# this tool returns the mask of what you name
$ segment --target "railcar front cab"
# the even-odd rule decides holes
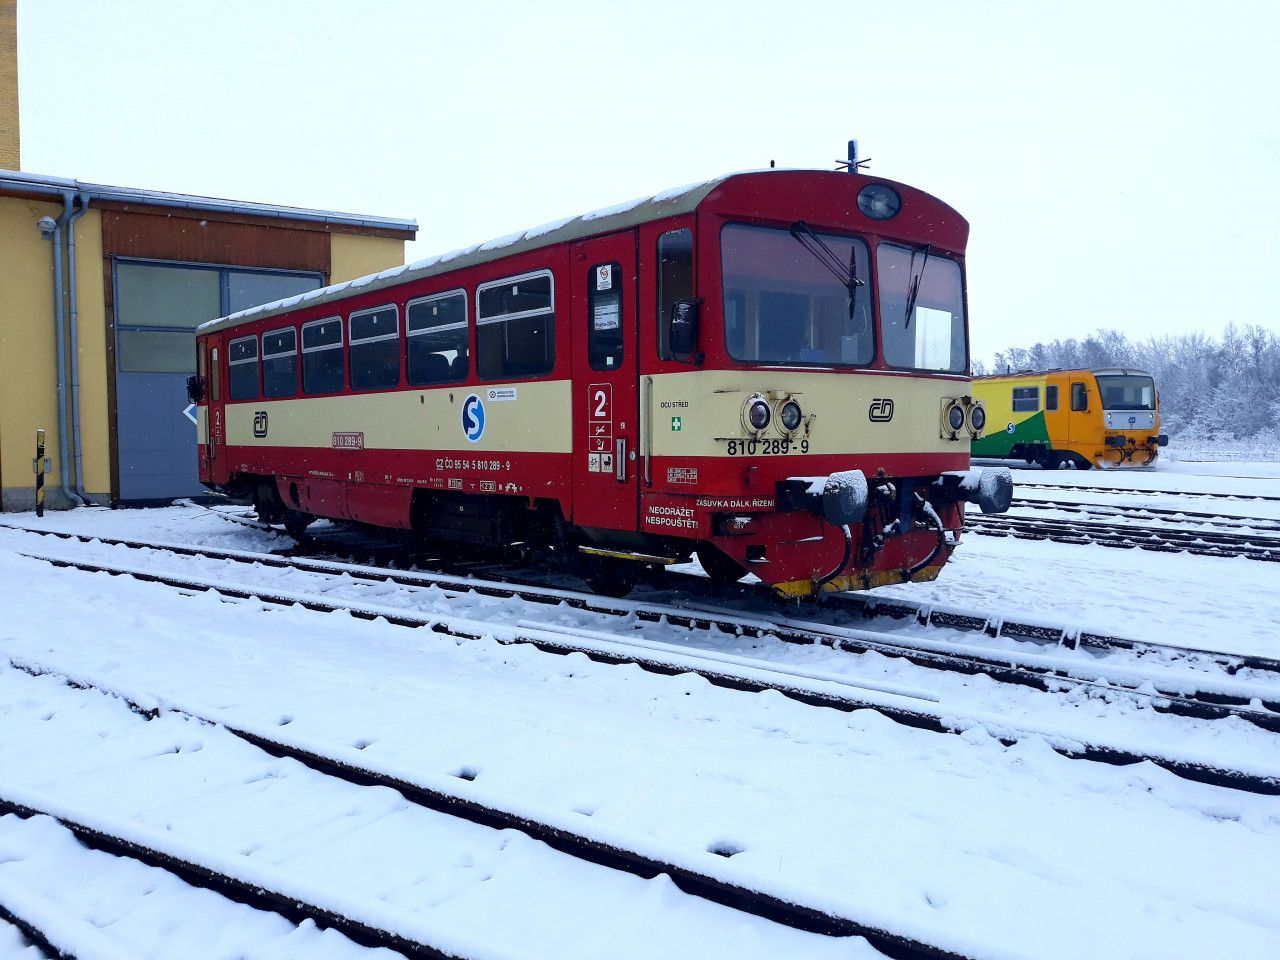
[[[1122,369],[1093,370],[1093,375],[1101,408],[1104,449],[1094,454],[1100,466],[1150,465],[1157,459],[1159,448],[1168,444],[1168,436],[1158,433],[1158,398],[1152,376],[1141,371]],[[1080,398],[1073,394],[1073,411],[1079,402],[1084,410],[1088,403],[1087,395]]]
[[[1012,481],[1006,468],[969,471],[969,443],[985,431],[986,409],[969,392],[968,337],[962,259],[968,224],[948,206],[915,189],[859,176],[832,175],[806,180],[803,198],[780,187],[774,200],[758,191],[738,198],[732,178],[705,202],[698,218],[698,296],[677,300],[659,318],[671,357],[698,370],[698,378],[654,377],[648,404],[662,456],[654,456],[654,483],[696,477],[699,506],[712,508],[709,536],[697,553],[712,577],[751,571],[788,597],[934,578],[958,541],[966,501],[989,513],[1005,511],[1012,497]],[[697,443],[661,429],[667,407],[682,412],[672,419],[672,431],[698,431]]]

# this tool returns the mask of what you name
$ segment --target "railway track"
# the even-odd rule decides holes
[[[523,623],[514,626],[419,614],[413,610],[247,586],[240,582],[176,576],[147,569],[27,552],[28,556],[64,567],[133,577],[193,593],[213,590],[226,598],[303,607],[427,629],[463,640],[491,636],[503,643],[528,643],[555,654],[581,653],[598,662],[635,665],[662,674],[696,673],[715,685],[748,692],[775,691],[800,702],[847,711],[871,709],[902,724],[946,734],[984,726],[1009,744],[1028,736],[1043,738],[1064,756],[1120,764],[1150,761],[1186,778],[1263,793],[1280,793],[1280,781],[1270,769],[1244,771],[1223,767],[1209,760],[1065,735],[1061,731],[1011,724],[1007,718],[963,713],[935,704],[930,694],[894,684],[851,682],[847,677],[780,667],[755,660],[618,636],[608,632]],[[1256,685],[1210,679],[1182,680],[1188,689],[1160,690],[1147,674],[1066,664],[1053,658],[950,649],[946,645],[857,630],[754,620],[666,607],[616,602],[603,606],[596,598],[564,596],[564,592],[466,580],[442,575],[363,569],[329,562],[133,542],[113,542],[134,549],[157,549],[247,564],[279,565],[336,578],[351,578],[556,603],[653,622],[664,619],[699,630],[715,629],[856,653],[874,652],[930,667],[970,674],[982,672],[998,680],[1053,690],[1080,688],[1104,696],[1130,696],[1146,702],[1153,710],[1203,719],[1237,718],[1269,731],[1280,731],[1280,695]],[[69,539],[97,539],[68,534],[50,534]]]
[[[881,597],[867,593],[824,594],[820,599],[821,610],[835,611],[865,620],[912,619],[921,627],[976,633],[991,639],[1003,638],[1066,649],[1105,653],[1116,650],[1132,651],[1140,657],[1153,656],[1212,665],[1232,676],[1241,670],[1280,675],[1280,659],[1136,639],[1021,618],[1015,615],[968,610]],[[501,595],[523,588],[542,592],[518,595],[534,600],[547,595],[544,583],[529,577],[527,568],[489,563],[483,565],[446,563],[438,558],[428,558],[402,545],[369,548],[366,541],[308,533],[296,548],[277,554],[306,560],[323,557],[394,571],[423,568],[462,578],[478,592],[486,593],[490,586],[474,578],[498,578]],[[654,583],[656,587],[705,603],[707,615],[741,616],[744,610],[771,618],[780,608],[777,596],[768,588],[756,583],[738,583],[729,588],[713,586],[697,575],[664,572]],[[606,599],[582,594],[565,595],[563,588],[556,588],[549,597],[581,608],[608,611],[615,609]],[[274,534],[294,544],[294,539],[267,524],[245,516],[214,510],[223,519]],[[687,604],[680,608],[664,610],[662,616],[687,619],[692,613]],[[805,605],[796,605],[792,618],[820,630],[825,624],[798,615]],[[31,528],[13,528],[35,533],[49,532]],[[90,536],[103,542],[122,542]]]
[[[1280,562],[1280,537],[1256,533],[1224,532],[1205,530],[1183,530],[1171,528],[1007,515],[966,515],[966,528],[980,535],[1001,536],[1076,544],[1093,544],[1121,548],[1137,548],[1160,552],[1184,552],[1202,556],[1225,557],[1241,557],[1261,561]]]
[[[1220,500],[1280,502],[1280,495],[1240,494],[1175,490],[1158,490],[1139,488],[1130,488],[1032,482],[1018,479],[1015,486],[1020,489],[1044,489],[1060,491],[1066,490],[1121,495],[1160,495],[1205,498]]]
[[[1122,506],[1084,501],[1066,501],[1014,498],[1012,506],[1026,510],[1048,510],[1102,517],[1137,518],[1148,518],[1182,526],[1194,524],[1231,529],[1244,529],[1250,532],[1280,535],[1280,520],[1246,517],[1230,514],[1174,508],[1162,508],[1131,506]]]
[[[861,920],[806,905],[799,890],[784,896],[720,877],[697,864],[698,857],[673,858],[660,843],[639,834],[625,843],[603,831],[596,836],[566,815],[538,817],[483,798],[466,776],[419,781],[325,752],[312,743],[301,744],[283,735],[279,727],[268,729],[241,725],[170,700],[162,710],[132,701],[127,695],[83,677],[29,661],[10,660],[13,667],[33,677],[53,677],[77,689],[96,692],[119,701],[147,721],[172,714],[227,733],[270,756],[295,761],[316,774],[362,788],[377,787],[393,790],[417,808],[495,831],[515,830],[570,858],[647,879],[665,875],[688,895],[799,930],[831,937],[864,936],[872,946],[896,960],[965,960],[964,955]],[[388,908],[384,923],[357,918],[305,891],[312,886],[281,883],[278,871],[254,872],[242,861],[199,848],[156,829],[125,822],[112,822],[90,812],[0,786],[0,810],[23,817],[43,815],[57,820],[90,847],[168,871],[191,884],[207,888],[255,909],[277,913],[296,924],[305,920],[339,931],[358,944],[388,948],[409,957],[464,960],[474,954],[444,945],[445,938],[403,932],[414,927]]]

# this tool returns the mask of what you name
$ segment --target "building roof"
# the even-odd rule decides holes
[[[370,291],[477,265],[551,245],[631,228],[655,220],[691,212],[719,185],[739,174],[731,174],[645,196],[620,204],[524,230],[447,253],[255,307],[204,323],[196,329],[203,334],[280,314],[302,305],[318,305],[341,299],[355,291]]]
[[[217,198],[194,195],[97,184],[65,178],[4,170],[0,170],[0,194],[37,194],[60,196],[69,192],[86,194],[92,199],[157,207],[165,207],[293,221],[328,224],[339,227],[385,229],[415,234],[419,228],[416,220],[374,216]]]

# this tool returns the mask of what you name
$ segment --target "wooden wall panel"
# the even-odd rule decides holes
[[[204,218],[193,212],[138,213],[126,211],[102,210],[103,257],[119,256],[249,267],[259,267],[319,272],[327,280],[331,272],[329,233],[323,231],[293,228],[282,222],[271,226],[228,222]]]

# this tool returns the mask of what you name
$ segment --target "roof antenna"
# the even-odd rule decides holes
[[[842,161],[840,160],[835,161],[838,169],[842,169],[850,173],[856,173],[870,164],[871,157],[861,161],[858,157],[858,142],[856,139],[848,141],[848,149],[847,160]]]
[[[775,168],[775,160],[771,159],[769,165],[771,170]]]

